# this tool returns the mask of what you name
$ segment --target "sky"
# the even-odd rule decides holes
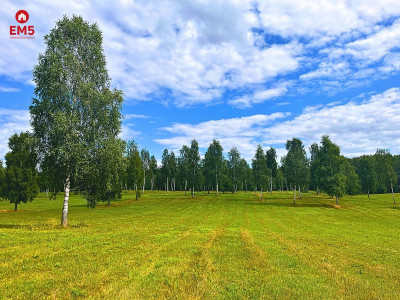
[[[17,1],[1,1],[0,8],[0,159],[8,151],[7,142],[12,133],[30,130],[29,106],[34,95],[32,72],[39,55],[45,48],[44,37],[62,16],[80,15],[90,23],[97,23],[103,34],[103,45],[112,86],[124,92],[122,138],[135,140],[141,148],[146,148],[159,159],[164,148],[177,152],[195,137],[203,154],[213,139],[219,139],[226,154],[234,145],[250,163],[258,143],[265,149],[275,147],[280,157],[285,155],[285,141],[294,137],[300,138],[307,149],[314,142],[319,142],[323,134],[328,134],[340,147],[343,154],[349,157],[374,153],[378,147],[387,149],[396,154],[400,152],[400,0],[353,1],[303,0],[225,1],[163,0],[131,1],[121,0],[111,1]],[[10,39],[10,25],[18,25],[14,15],[23,8],[30,14],[27,24],[35,27],[35,39]]]

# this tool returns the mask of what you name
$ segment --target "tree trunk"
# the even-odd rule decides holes
[[[263,199],[263,191],[261,187],[260,196],[260,201],[264,200]]]
[[[336,204],[339,205],[339,200],[338,202],[339,197],[337,195],[336,198]]]
[[[299,185],[299,198],[302,199],[301,192],[301,187]]]
[[[136,197],[135,195],[135,200],[138,200],[138,186],[139,185],[135,184],[135,191]]]
[[[273,190],[273,184],[272,180],[273,180],[271,175],[270,180],[270,193],[273,194],[272,188]]]
[[[393,188],[393,186],[391,182],[391,188],[393,200],[393,203],[396,204],[394,193]]]
[[[187,189],[187,180],[185,180],[185,189],[184,187],[185,191],[185,195],[187,195],[186,191]]]
[[[167,176],[166,189],[167,193],[169,191],[168,180],[169,179]]]
[[[66,227],[68,226],[68,205],[69,201],[70,183],[70,175],[67,175],[67,177],[65,181],[64,188],[65,195],[64,196],[64,200],[62,214],[61,222],[61,226]]]
[[[153,191],[154,183],[154,176],[152,176],[151,183],[151,191]]]
[[[369,188],[367,191],[368,195],[368,200],[370,197]]]
[[[295,204],[296,200],[296,184],[294,187],[294,197],[293,204]]]
[[[46,192],[46,197],[48,197],[49,189],[47,187]]]
[[[145,188],[146,174],[144,169],[144,173],[143,186],[143,195],[144,193]]]
[[[16,202],[15,201],[15,206],[14,210],[16,213],[17,209],[18,203]]]
[[[218,196],[218,177],[216,172],[216,192]]]

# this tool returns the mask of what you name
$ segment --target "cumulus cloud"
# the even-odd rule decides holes
[[[288,87],[292,82],[284,82],[280,83],[269,89],[258,89],[252,94],[245,95],[241,97],[228,101],[229,104],[238,108],[247,108],[251,107],[255,104],[262,103],[266,101],[273,100],[287,93]]]
[[[387,148],[398,154],[400,150],[400,129],[398,125],[400,122],[400,88],[392,88],[383,93],[372,96],[367,100],[360,103],[353,102],[337,105],[337,103],[333,103],[323,106],[306,109],[303,113],[291,120],[286,121],[264,129],[263,138],[263,143],[280,144],[285,143],[287,139],[294,137],[300,137],[307,146],[319,141],[322,135],[327,134],[331,136],[332,140],[340,146],[343,154],[350,156],[355,156],[373,153],[378,148]]]
[[[107,2],[72,1],[60,2],[45,0],[38,2],[17,0],[3,3],[0,9],[0,26],[2,30],[0,52],[0,75],[19,82],[29,84],[31,79],[31,73],[39,53],[44,50],[43,37],[63,15],[79,14],[90,22],[97,22],[104,35],[104,48],[108,63],[108,69],[114,85],[123,90],[127,98],[136,101],[158,101],[182,107],[226,101],[237,107],[246,108],[267,100],[281,97],[293,88],[299,90],[299,85],[278,86],[283,77],[298,72],[305,73],[299,78],[311,81],[322,77],[331,78],[341,73],[340,80],[345,81],[349,79],[361,81],[370,74],[364,70],[365,61],[384,59],[385,63],[379,71],[385,73],[398,71],[398,65],[392,57],[399,45],[399,23],[395,21],[387,26],[383,25],[387,21],[400,16],[400,2],[395,0],[363,1],[322,1],[305,0],[300,2],[291,0],[247,1],[182,1],[114,1],[112,5]],[[35,40],[14,40],[8,38],[7,28],[15,23],[14,13],[23,6],[30,14],[29,24],[35,25]],[[242,91],[254,88],[249,95],[236,99],[225,99],[225,91]],[[356,65],[347,60],[349,56],[359,60]],[[258,91],[259,86],[269,86],[265,91]],[[328,86],[332,83],[318,82],[317,84]],[[348,75],[355,73],[358,77]]]
[[[30,118],[29,111],[27,110],[13,110],[0,108],[0,159],[3,159],[5,154],[9,151],[8,146],[8,140],[10,136],[16,133],[24,132],[30,130],[29,122]]]
[[[307,149],[314,142],[319,142],[322,135],[327,134],[341,147],[342,154],[349,156],[355,156],[374,153],[377,148],[386,148],[395,153],[400,152],[400,114],[400,88],[392,88],[380,94],[374,95],[361,102],[352,101],[343,104],[336,102],[305,108],[302,113],[290,120],[284,118],[288,117],[289,113],[276,113],[269,115],[256,115],[238,118],[214,120],[192,125],[177,123],[162,129],[170,134],[170,138],[157,139],[156,142],[172,149],[178,149],[184,144],[188,145],[191,139],[196,138],[201,148],[206,148],[213,139],[218,139],[226,151],[235,145],[249,162],[254,154],[257,144],[261,144],[265,147],[270,146],[277,148],[278,157],[286,154],[285,145],[286,141],[294,137],[300,138],[304,143]]]
[[[233,147],[237,147],[244,157],[248,159],[252,157],[258,138],[262,132],[263,127],[279,119],[288,117],[290,113],[275,113],[268,115],[261,114],[243,117],[208,121],[199,123],[194,125],[190,124],[177,123],[160,129],[167,132],[172,136],[168,138],[158,139],[154,140],[160,144],[165,146],[172,150],[178,151],[184,145],[189,145],[191,140],[195,138],[198,142],[200,147],[204,149],[207,148],[213,139],[218,139],[227,152]]]
[[[11,87],[0,86],[0,92],[4,92],[7,93],[12,92],[16,92],[21,91],[17,88]]]

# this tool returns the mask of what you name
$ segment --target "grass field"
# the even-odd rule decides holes
[[[32,203],[21,204],[17,213],[12,212],[13,205],[0,200],[0,298],[92,298],[125,299],[174,298],[182,299],[199,298],[237,299],[282,298],[286,299],[307,298],[400,299],[400,207],[392,204],[391,195],[372,195],[369,200],[365,195],[341,198],[341,207],[334,207],[334,199],[303,192],[303,199],[292,205],[292,195],[285,192],[270,195],[262,202],[251,193],[223,194],[198,194],[194,200],[181,193],[146,192],[138,202],[132,194],[124,194],[123,199],[108,206],[101,205],[93,209],[87,208],[84,200],[75,194],[70,199],[69,229],[59,228],[62,200],[62,195],[53,202],[42,195]]]

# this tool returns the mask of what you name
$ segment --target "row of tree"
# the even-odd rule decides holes
[[[142,154],[142,164],[147,171],[148,177],[146,182],[145,171],[141,172],[144,176],[142,188],[170,191],[180,190],[186,192],[190,190],[193,197],[195,191],[235,192],[239,190],[246,191],[252,190],[260,192],[261,200],[265,191],[270,193],[274,190],[294,190],[294,203],[297,196],[301,197],[301,191],[316,190],[318,194],[324,192],[336,198],[336,201],[345,194],[353,195],[361,192],[366,194],[391,192],[394,200],[394,192],[400,190],[400,182],[396,179],[400,177],[400,155],[392,155],[386,150],[378,149],[375,154],[352,158],[347,158],[340,154],[340,148],[330,140],[329,136],[323,136],[319,145],[315,143],[310,146],[309,151],[312,157],[308,158],[302,141],[296,138],[287,141],[286,145],[287,155],[282,158],[278,166],[276,151],[273,147],[264,151],[259,144],[250,166],[236,148],[231,148],[226,158],[223,154],[223,149],[218,140],[213,141],[205,153],[204,158],[200,159],[197,141],[193,140],[190,147],[185,145],[181,148],[178,158],[173,151],[164,150],[160,166],[158,168],[153,155],[151,168]],[[146,185],[149,180],[151,184]]]
[[[67,189],[62,180],[54,181],[54,170],[48,169],[43,162],[38,170],[39,159],[33,135],[29,133],[14,134],[9,141],[10,152],[6,154],[6,169],[0,162],[0,196],[15,204],[15,211],[21,202],[32,201],[39,190],[45,191],[53,198],[60,190],[68,194],[71,189],[82,194],[87,200],[88,206],[93,207],[100,201],[108,202],[120,198],[123,190],[135,190],[136,199],[147,190],[184,191],[194,197],[196,191],[205,191],[226,192],[249,191],[260,192],[260,199],[263,199],[263,192],[271,193],[275,190],[293,191],[293,203],[298,195],[301,199],[301,191],[315,190],[318,194],[324,192],[336,198],[336,203],[345,194],[353,195],[361,192],[366,194],[391,192],[395,203],[394,192],[399,190],[400,155],[392,155],[386,150],[378,149],[374,155],[365,155],[353,158],[346,158],[340,154],[340,148],[326,136],[322,137],[320,144],[315,143],[310,146],[309,150],[311,157],[307,158],[303,142],[296,138],[287,141],[286,145],[287,155],[281,158],[281,162],[278,166],[276,151],[273,147],[265,151],[258,145],[250,166],[235,147],[229,150],[227,157],[224,156],[222,147],[218,140],[213,140],[201,160],[197,140],[192,140],[190,147],[184,144],[177,157],[173,151],[163,150],[160,166],[154,156],[145,149],[140,150],[134,141],[125,142],[117,139],[117,143],[104,145],[93,159],[83,162],[82,174],[73,176],[73,181]]]

